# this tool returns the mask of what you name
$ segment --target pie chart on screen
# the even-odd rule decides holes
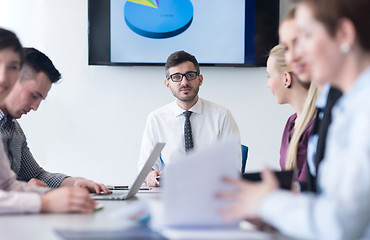
[[[124,7],[124,15],[126,24],[132,31],[141,36],[154,39],[169,38],[176,36],[186,31],[191,24],[193,19],[193,6],[190,0],[127,0]]]

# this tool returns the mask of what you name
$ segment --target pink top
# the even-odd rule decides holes
[[[47,188],[28,186],[26,182],[21,182],[16,180],[16,175],[10,168],[9,160],[4,150],[3,142],[0,136],[0,214],[9,213],[33,213],[40,212],[41,208],[41,203],[40,194],[46,193],[44,192],[50,189]]]
[[[300,182],[307,182],[307,147],[308,143],[313,127],[314,123],[314,119],[312,119],[304,131],[300,139],[298,147],[297,156],[298,180]],[[285,170],[285,166],[287,153],[291,138],[294,132],[295,121],[297,117],[296,112],[288,118],[283,134],[280,151],[280,165],[282,170]]]

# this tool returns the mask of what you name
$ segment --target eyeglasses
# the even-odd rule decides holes
[[[167,77],[167,80],[171,78],[172,81],[175,82],[181,82],[184,76],[185,76],[185,77],[188,81],[192,81],[192,80],[196,79],[199,74],[198,72],[191,71],[184,74],[178,73],[176,73],[172,74]]]

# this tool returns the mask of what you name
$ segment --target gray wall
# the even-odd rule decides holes
[[[37,112],[31,112],[20,120],[28,139],[29,146],[38,162],[47,170],[66,173],[73,176],[81,176],[109,184],[120,183],[130,183],[137,174],[136,166],[143,130],[148,113],[156,108],[173,100],[173,96],[164,86],[164,70],[160,67],[123,67],[87,66],[88,50],[87,27],[87,0],[0,0],[0,26],[8,28],[16,32],[24,45],[36,47],[48,55],[63,74],[63,81],[53,87],[48,96]],[[256,171],[268,166],[279,169],[279,151],[281,136],[287,118],[293,111],[290,107],[278,105],[266,85],[267,80],[264,68],[203,67],[202,72],[205,80],[200,92],[201,97],[229,107],[240,128],[243,143],[251,148],[247,167],[249,171]],[[287,0],[281,0],[282,17],[288,6]]]

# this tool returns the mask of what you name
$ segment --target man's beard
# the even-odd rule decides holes
[[[194,100],[198,94],[199,90],[199,86],[195,87],[197,88],[191,88],[191,90],[187,95],[183,96],[180,95],[180,92],[175,92],[173,89],[172,91],[173,95],[178,99],[185,102],[190,102]],[[179,91],[184,88],[189,88],[189,86],[185,86],[181,88],[180,87]]]

